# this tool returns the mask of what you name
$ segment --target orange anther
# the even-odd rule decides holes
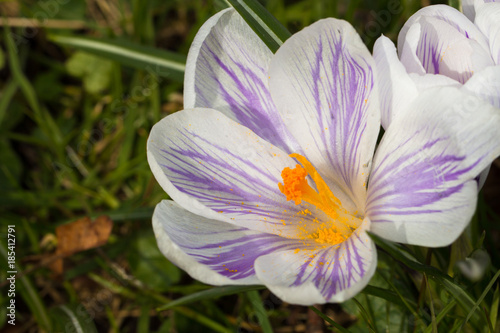
[[[294,200],[295,204],[297,205],[301,203],[303,193],[306,188],[309,187],[305,178],[307,175],[307,171],[299,165],[297,164],[295,168],[291,169],[288,167],[284,168],[281,174],[284,184],[279,183],[278,186],[280,190],[287,198],[287,200]]]

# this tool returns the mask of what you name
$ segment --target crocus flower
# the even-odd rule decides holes
[[[374,60],[351,25],[344,21],[333,19],[322,20],[293,35],[273,55],[234,10],[225,10],[214,16],[200,29],[189,52],[185,77],[185,109],[168,116],[155,125],[148,141],[148,160],[156,179],[173,200],[160,202],[154,211],[153,226],[159,247],[164,255],[194,278],[213,285],[263,284],[285,301],[302,305],[343,301],[353,296],[367,284],[376,269],[376,250],[367,230],[392,241],[429,246],[446,246],[458,237],[469,221],[475,209],[477,186],[474,177],[500,153],[499,139],[500,116],[489,103],[476,99],[476,109],[483,109],[480,116],[467,111],[447,122],[454,114],[453,106],[465,99],[458,89],[447,87],[421,93],[410,106],[409,117],[395,119],[375,151],[380,125],[380,111]]]
[[[426,6],[410,17],[401,30],[398,37],[398,57],[392,41],[383,36],[378,39],[374,48],[374,54],[380,74],[382,100],[382,124],[386,129],[394,114],[401,112],[400,103],[406,103],[416,97],[418,91],[445,85],[461,87],[463,91],[480,97],[500,108],[500,3],[486,0],[476,0],[473,7],[472,0],[464,1],[464,8],[469,18],[454,8],[444,5]]]

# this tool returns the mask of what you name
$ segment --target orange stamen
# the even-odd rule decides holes
[[[293,200],[296,205],[300,204],[304,201],[315,206],[326,214],[331,219],[318,227],[315,232],[308,231],[304,228],[299,229],[306,233],[306,238],[311,238],[321,244],[338,244],[346,240],[352,232],[361,223],[360,219],[348,213],[342,206],[340,201],[332,192],[324,180],[308,160],[303,156],[296,154],[289,155],[299,161],[302,165],[297,164],[294,170],[288,167],[284,168],[281,174],[283,182],[278,184],[279,189],[286,197],[288,201]],[[316,185],[317,191],[309,185],[307,178],[309,175]],[[306,211],[310,213],[308,209],[298,212],[299,215],[306,215]]]
[[[284,168],[281,174],[284,184],[279,183],[278,186],[281,192],[286,195],[288,201],[293,199],[296,205],[301,203],[302,196],[309,186],[305,178],[307,175],[307,171],[299,165],[297,164],[295,168],[291,169],[288,167]]]
[[[291,157],[295,157],[304,167],[301,167],[298,163],[294,169],[290,169],[289,167],[284,168],[281,174],[284,184],[279,183],[278,186],[280,190],[287,198],[287,200],[294,200],[295,204],[299,205],[303,200],[315,206],[320,209],[332,218],[337,218],[337,210],[341,204],[340,202],[333,194],[319,174],[311,164],[303,156],[296,154],[292,154]],[[309,185],[306,178],[308,174],[315,182],[318,188],[318,193]]]

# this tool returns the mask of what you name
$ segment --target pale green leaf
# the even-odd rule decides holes
[[[111,39],[98,39],[74,36],[50,35],[49,39],[58,44],[76,48],[117,62],[123,65],[139,69],[143,69],[152,74],[181,82],[183,82],[183,76],[185,68],[186,57],[179,54],[142,45],[128,42]]]
[[[199,301],[208,299],[212,299],[220,297],[249,291],[254,290],[260,290],[265,288],[264,286],[256,285],[251,285],[247,286],[226,286],[216,287],[193,294],[183,297],[162,306],[157,309],[159,311],[182,305],[184,305]]]
[[[227,0],[238,12],[248,24],[268,47],[274,54],[286,39],[291,36],[290,32],[271,14],[256,0]]]

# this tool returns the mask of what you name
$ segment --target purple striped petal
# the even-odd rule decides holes
[[[411,28],[423,18],[433,18],[448,24],[447,30],[451,29],[456,31],[465,37],[476,41],[482,48],[487,49],[488,42],[484,35],[481,32],[467,17],[452,7],[445,5],[433,5],[422,8],[409,18],[401,29],[398,36],[398,51],[401,58],[402,58],[403,46],[406,42],[408,38],[407,34]]]
[[[297,247],[297,242],[274,235],[252,231],[223,222],[204,218],[186,211],[173,201],[163,201],[157,205],[153,217],[153,226],[159,248],[168,259],[187,272],[194,278],[203,282],[214,285],[237,284],[257,284],[261,283],[255,275],[254,262],[260,256]]]
[[[376,252],[374,244],[365,232],[369,228],[370,220],[366,218],[358,229],[357,228],[349,238],[338,246],[325,248],[315,248],[300,246],[294,250],[276,252],[259,257],[256,261],[255,267],[258,278],[274,293],[285,301],[296,304],[309,305],[330,302],[342,302],[352,297],[364,288],[375,272],[376,264]]]
[[[394,119],[378,148],[373,163],[373,168],[369,182],[366,214],[372,221],[371,231],[385,238],[398,242],[434,247],[447,245],[453,242],[465,228],[474,212],[477,196],[477,183],[475,179],[500,153],[500,114],[497,109],[479,98],[463,93],[460,89],[448,87],[425,91],[410,106],[410,111],[405,116]]]
[[[277,112],[268,89],[268,67],[273,54],[234,9],[228,9],[217,14],[205,23],[197,34],[189,52],[186,67],[184,87],[184,109],[199,107],[216,109],[237,122],[249,128],[263,138],[288,152],[289,136]]]
[[[486,3],[478,5],[475,23],[488,39],[491,53],[496,65],[500,65],[500,24],[499,20],[500,16],[500,2],[492,3]]]
[[[373,59],[358,35],[349,23],[334,19],[326,19],[317,22],[297,33],[287,40],[277,52],[270,65],[270,87],[272,96],[286,125],[301,146],[305,156],[327,180],[334,184],[332,190],[340,189],[362,210],[366,196],[365,184],[374,147],[380,126],[379,102],[375,84]]]
[[[287,236],[296,236],[298,232],[294,224],[311,222],[320,214],[319,210],[307,206],[305,202],[301,205],[296,205],[280,192],[277,184],[282,182],[281,173],[285,167],[294,167],[297,163],[284,152],[259,137],[247,128],[231,120],[221,113],[210,109],[192,109],[178,112],[165,118],[153,127],[148,143],[148,161],[155,177],[170,197],[187,210],[207,218],[223,221],[255,230]],[[298,214],[308,208],[313,214]]]
[[[402,43],[401,61],[405,64],[410,72],[421,74],[420,70],[414,71],[414,60],[409,61],[411,53],[414,53],[426,73],[433,74],[440,74],[445,75],[461,83],[465,83],[473,74],[488,66],[493,65],[493,61],[489,49],[482,46],[475,40],[465,36],[446,22],[435,17],[429,17],[425,16],[420,18],[417,25],[421,28],[418,36],[416,33],[408,34],[406,38],[412,38],[411,43]]]

